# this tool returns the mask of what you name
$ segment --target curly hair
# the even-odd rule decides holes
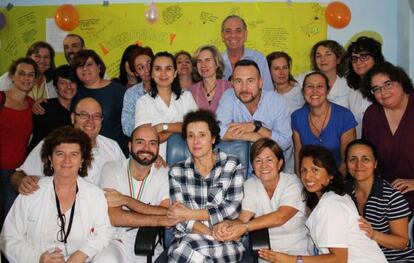
[[[190,123],[197,122],[204,122],[208,124],[209,130],[213,139],[214,137],[215,139],[213,146],[214,149],[216,145],[220,143],[220,129],[216,116],[216,114],[209,110],[199,109],[199,110],[188,112],[184,117],[181,134],[182,138],[186,141],[187,137],[187,132],[188,126]]]
[[[43,167],[43,171],[46,176],[52,176],[54,172],[52,166],[51,162],[49,158],[52,157],[54,151],[57,146],[63,143],[69,143],[78,144],[80,147],[82,162],[79,173],[79,176],[83,177],[87,176],[88,170],[91,164],[93,158],[92,154],[91,149],[92,148],[90,138],[82,131],[80,129],[74,128],[71,126],[64,126],[54,129],[45,139],[41,151],[41,158],[44,165]]]
[[[347,69],[347,61],[346,52],[344,48],[337,42],[333,40],[324,40],[315,44],[312,49],[310,55],[311,64],[312,68],[313,71],[319,70],[319,69],[316,62],[316,57],[317,49],[322,46],[330,49],[335,55],[339,63],[336,68],[337,74],[338,76],[342,77],[346,75]]]
[[[375,97],[371,92],[371,82],[373,77],[379,74],[383,74],[388,76],[391,81],[399,83],[403,89],[406,94],[412,94],[414,91],[414,89],[412,81],[405,71],[401,68],[394,65],[388,62],[383,62],[375,65],[368,71],[363,81],[363,84],[361,90],[362,94],[366,97],[372,102],[377,103]]]
[[[355,41],[350,44],[347,50],[348,64],[348,73],[346,77],[347,82],[350,87],[355,90],[361,89],[362,81],[362,76],[360,76],[354,71],[351,59],[353,53],[356,54],[364,53],[368,53],[374,60],[375,64],[377,64],[385,61],[382,52],[381,47],[381,43],[374,39],[369,37],[361,36]]]
[[[333,177],[329,185],[328,185],[321,191],[324,193],[330,191],[332,191],[339,195],[343,195],[346,193],[344,179],[342,175],[338,169],[336,165],[335,160],[332,154],[329,150],[324,147],[316,145],[307,145],[302,147],[299,154],[300,171],[302,166],[302,162],[304,158],[308,157],[312,158],[313,164],[321,168],[325,169],[328,174]],[[306,203],[309,208],[312,209],[317,205],[319,199],[315,193],[310,192],[304,187],[303,191]]]

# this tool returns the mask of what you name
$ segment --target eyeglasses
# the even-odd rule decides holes
[[[60,229],[57,233],[57,238],[56,236],[57,241],[62,242],[64,242],[65,236],[65,231],[66,219],[65,214],[62,214],[62,215],[63,223],[59,216],[58,214],[57,219],[57,224]],[[63,224],[62,226],[62,222]]]
[[[375,95],[376,94],[380,94],[381,92],[390,90],[394,85],[393,86],[394,82],[392,80],[388,80],[384,82],[382,86],[375,86],[371,88],[371,93]]]
[[[358,59],[360,62],[364,62],[368,60],[370,60],[368,59],[372,56],[368,53],[364,53],[357,56],[355,55],[351,56],[351,62],[354,64],[358,62]]]
[[[82,120],[87,120],[91,119],[95,121],[99,121],[103,119],[103,117],[101,113],[97,113],[91,114],[84,112],[76,113],[75,111],[74,114],[80,118]]]

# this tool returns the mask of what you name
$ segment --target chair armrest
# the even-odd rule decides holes
[[[137,233],[135,242],[135,246],[134,250],[136,255],[148,256],[152,256],[154,254],[154,250],[158,242],[157,236],[159,236],[162,228],[158,227],[140,227]]]
[[[265,229],[260,229],[255,231],[249,232],[250,244],[250,248],[253,255],[258,255],[259,248],[260,249],[265,248],[270,249],[270,242],[268,228],[263,228]]]

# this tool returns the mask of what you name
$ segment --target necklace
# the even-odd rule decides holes
[[[213,88],[211,88],[208,92],[204,85],[204,82],[203,84],[203,88],[205,92],[207,97],[209,100],[210,102],[211,100],[210,96],[211,98],[214,94],[211,93],[217,88],[217,82],[216,82]]]
[[[129,160],[127,173],[128,175],[129,189],[130,193],[130,197],[135,198],[135,190],[134,183],[132,178],[131,167],[131,160]],[[147,176],[142,182],[138,191],[136,198],[139,201],[141,201],[145,186],[146,180],[149,177]]]
[[[318,139],[320,144],[321,142],[322,144],[322,136],[323,130],[325,126],[330,109],[331,109],[330,104],[329,104],[328,108],[324,115],[324,118],[322,124],[320,128],[318,128],[312,120],[312,116],[310,112],[309,111],[308,118],[309,122],[313,128],[317,131],[318,135],[316,136]]]

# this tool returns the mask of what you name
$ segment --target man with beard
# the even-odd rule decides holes
[[[63,42],[64,54],[66,59],[69,65],[71,61],[75,55],[76,54],[81,50],[85,48],[85,44],[84,40],[80,35],[74,34],[69,34],[64,38]]]
[[[169,196],[168,168],[162,166],[158,169],[154,163],[158,156],[159,144],[158,132],[149,124],[144,124],[136,128],[132,133],[128,146],[130,153],[130,158],[122,162],[111,162],[104,165],[102,177],[101,186],[105,191],[108,204],[108,211],[112,225],[117,227],[115,237],[107,248],[101,253],[97,257],[94,262],[146,262],[146,257],[134,255],[134,245],[137,232],[139,227],[146,226],[172,226],[177,223],[167,218],[166,213],[170,203]],[[159,245],[156,249],[154,259],[163,251]]]
[[[292,133],[290,123],[290,112],[289,107],[285,98],[273,91],[262,90],[263,82],[258,65],[253,60],[240,60],[235,65],[232,78],[232,82],[234,89],[230,89],[225,92],[220,100],[217,112],[217,117],[220,122],[220,136],[225,140],[242,140],[254,142],[263,137],[272,138],[285,151],[292,148]]]

